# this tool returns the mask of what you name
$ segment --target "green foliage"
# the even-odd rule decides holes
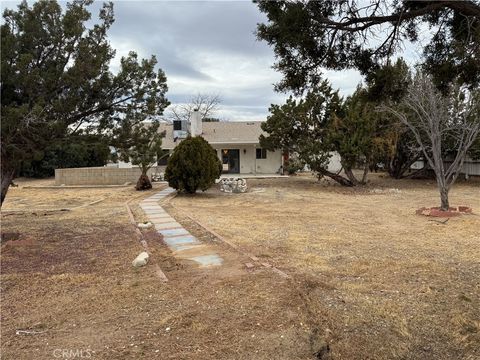
[[[341,157],[343,166],[347,169],[351,169],[361,160],[368,164],[370,164],[374,158],[380,158],[384,152],[386,146],[385,129],[380,126],[381,116],[375,110],[373,103],[368,102],[367,97],[367,91],[359,86],[355,93],[345,100],[343,116],[334,115],[332,121],[327,129],[326,141],[331,145],[331,149],[338,152]]]
[[[66,142],[56,142],[49,146],[43,151],[37,152],[32,160],[26,160],[22,165],[20,174],[29,177],[48,177],[54,175],[54,170],[58,168],[72,168],[81,167],[104,166],[111,157],[110,149],[105,138],[97,135],[81,134],[69,138]]]
[[[413,134],[396,118],[389,113],[378,114],[377,129],[381,130],[383,139],[381,143],[383,150],[376,152],[376,156],[372,159],[373,165],[379,163],[383,163],[390,176],[397,178],[403,177],[406,172],[410,170],[410,166],[418,159],[421,153],[417,145]],[[375,108],[382,104],[386,103],[393,107],[397,106],[405,96],[408,88],[412,80],[410,69],[403,59],[399,58],[394,64],[388,63],[366,76],[366,101],[368,101],[370,109]]]
[[[444,22],[443,26],[436,32],[431,41],[424,49],[425,61],[423,65],[423,70],[431,74],[434,82],[438,89],[444,94],[448,93],[450,85],[456,82],[469,85],[470,90],[480,86],[480,13],[475,17],[469,17],[465,16],[459,12],[455,12],[445,21],[440,18],[433,20],[437,26]]]
[[[394,1],[374,0],[362,2],[357,0],[287,1],[259,0],[255,1],[268,20],[264,23],[258,25],[257,36],[273,47],[277,61],[274,68],[283,74],[283,78],[277,86],[277,90],[292,90],[300,93],[318,83],[321,79],[323,69],[336,70],[357,69],[364,75],[374,72],[400,50],[405,42],[418,43],[423,29],[430,27],[434,35],[424,49],[423,65],[434,75],[438,86],[445,86],[457,79],[463,84],[468,84],[472,89],[480,85],[480,6],[477,1]]]
[[[140,120],[161,115],[168,102],[164,96],[167,90],[165,73],[161,70],[155,71],[156,57],[140,60],[134,52],[121,59],[120,70],[115,75],[110,71],[109,65],[115,54],[107,38],[107,32],[114,20],[112,3],[105,3],[99,12],[99,23],[90,25],[91,15],[87,8],[94,1],[82,0],[68,3],[64,11],[57,1],[41,0],[30,6],[25,1],[19,5],[16,11],[8,9],[4,11],[1,29],[1,86],[2,176],[12,177],[22,162],[33,159],[37,153],[42,152],[54,142],[61,141],[83,129],[96,128],[104,133],[111,133],[119,120],[127,118]],[[2,182],[2,203],[8,187],[8,182]]]
[[[345,146],[351,135],[339,133],[341,119],[346,119],[347,112],[343,100],[339,97],[338,92],[333,90],[327,81],[323,81],[313,90],[308,92],[304,97],[297,100],[290,96],[284,105],[273,105],[269,108],[271,114],[261,128],[269,135],[260,137],[260,146],[271,150],[277,149],[294,154],[300,162],[307,164],[312,171],[316,172],[319,177],[327,176],[344,185],[351,186],[355,184],[355,179],[348,179],[328,171],[329,160],[332,152],[337,151],[342,157],[342,165],[351,167]],[[355,149],[350,145],[349,149],[352,153]],[[360,155],[356,154],[355,159]]]
[[[147,123],[132,124],[128,121],[123,121],[121,129],[116,137],[117,150],[120,152],[120,159],[126,162],[130,162],[134,165],[138,165],[142,170],[142,174],[146,174],[148,170],[156,163],[158,154],[162,152],[162,138],[165,137],[165,132],[160,132],[158,131],[160,124],[158,120]]]
[[[289,175],[291,175],[295,174],[300,171],[304,168],[305,164],[300,161],[299,159],[295,158],[290,158],[286,163],[286,169]]]
[[[217,156],[215,149],[212,148],[210,144],[201,137],[188,137],[179,144],[174,150],[169,159],[165,174],[165,178],[168,182],[170,186],[178,190],[193,194],[199,189],[205,191],[215,183],[215,179],[219,178],[221,174],[222,166],[220,161]]]

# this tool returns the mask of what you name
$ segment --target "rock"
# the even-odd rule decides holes
[[[143,223],[139,223],[137,226],[142,229],[146,229],[151,227],[152,225],[152,223],[150,222],[145,222]]]
[[[247,191],[247,183],[245,179],[241,178],[224,178],[220,180],[220,189],[222,192],[233,193],[243,193]]]
[[[148,253],[146,252],[141,252],[133,261],[132,263],[133,267],[139,267],[144,266],[147,264],[149,257]]]

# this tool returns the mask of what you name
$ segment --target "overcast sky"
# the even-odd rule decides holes
[[[266,120],[270,103],[282,103],[287,96],[273,92],[273,84],[279,81],[281,76],[271,68],[274,62],[273,50],[265,43],[257,41],[255,36],[256,24],[265,21],[265,17],[251,1],[116,1],[114,6],[115,12],[115,21],[109,33],[111,44],[117,51],[114,67],[118,65],[119,59],[131,50],[138,52],[141,57],[156,56],[160,67],[166,72],[169,90],[167,96],[172,104],[184,102],[197,93],[214,93],[221,95],[222,103],[216,117],[227,120]],[[343,95],[349,95],[361,80],[360,74],[353,71],[327,72],[327,76],[335,88],[339,88]],[[102,2],[96,2],[91,8],[92,13],[97,14]],[[2,8],[15,6],[14,2],[2,2]]]

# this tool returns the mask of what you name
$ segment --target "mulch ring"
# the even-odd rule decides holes
[[[472,208],[471,208],[467,206],[460,206],[456,207],[450,207],[448,211],[444,211],[439,208],[441,207],[433,207],[429,208],[423,207],[417,210],[416,209],[416,214],[419,215],[429,216],[434,217],[452,217],[459,216],[463,214],[472,214]]]

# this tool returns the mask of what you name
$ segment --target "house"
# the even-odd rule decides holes
[[[159,131],[165,131],[166,135],[162,142],[162,148],[171,151],[185,138],[189,135],[194,136],[201,136],[216,150],[217,154],[223,165],[223,173],[228,174],[271,174],[280,173],[283,169],[284,159],[280,150],[273,151],[269,151],[260,147],[259,138],[261,134],[265,134],[261,128],[261,122],[257,121],[247,122],[202,122],[199,112],[195,111],[191,118],[190,123],[175,120],[173,124],[165,123],[161,124]],[[159,165],[165,165],[165,159],[164,163],[160,162]]]

